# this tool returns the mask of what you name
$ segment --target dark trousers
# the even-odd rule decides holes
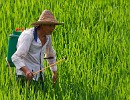
[[[34,92],[38,92],[36,91],[41,90],[43,91],[44,87],[44,83],[43,80],[36,81],[32,80],[27,80],[25,76],[19,75],[17,75],[16,78],[17,84],[22,86],[22,88],[25,88],[29,90],[33,90],[34,88]],[[21,92],[23,91],[21,90],[20,90]]]

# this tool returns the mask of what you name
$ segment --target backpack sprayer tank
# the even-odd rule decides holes
[[[11,67],[15,67],[15,66],[12,61],[11,58],[14,53],[15,53],[18,39],[23,30],[24,29],[18,28],[20,29],[16,29],[16,31],[12,31],[14,32],[10,35],[9,34],[8,47],[8,51],[6,60],[7,60],[10,66]]]

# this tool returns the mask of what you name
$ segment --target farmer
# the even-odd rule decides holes
[[[15,64],[16,68],[16,73],[17,79],[21,79],[21,78],[25,80],[34,81],[39,82],[39,80],[42,80],[43,83],[43,73],[41,72],[35,75],[32,73],[42,69],[44,67],[43,62],[43,61],[45,57],[50,65],[56,62],[56,55],[54,50],[52,46],[52,44],[51,35],[54,30],[56,25],[61,25],[64,23],[59,23],[54,17],[51,11],[47,10],[44,10],[40,16],[38,21],[35,22],[30,25],[34,26],[35,27],[23,31],[18,40],[17,46],[17,50],[13,55],[11,58],[12,58],[12,62]],[[51,67],[50,68],[53,74],[52,77],[54,83],[56,82],[57,68],[57,66],[55,65]]]

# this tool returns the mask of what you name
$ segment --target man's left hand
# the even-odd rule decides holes
[[[54,71],[52,77],[53,83],[56,84],[56,77],[57,73],[58,72]]]

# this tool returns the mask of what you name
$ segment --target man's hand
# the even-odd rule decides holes
[[[32,80],[32,79],[34,76],[32,72],[30,71],[28,71],[25,75],[28,80]]]
[[[58,72],[54,71],[52,77],[53,83],[56,84],[56,77],[57,73]]]
[[[23,66],[20,70],[22,70],[23,71],[25,75],[28,80],[33,80],[31,79],[35,76],[33,74],[27,67]]]

